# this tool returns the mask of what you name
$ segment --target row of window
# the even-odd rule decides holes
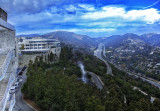
[[[43,45],[41,46],[50,45],[54,45],[55,47],[55,44],[27,44],[24,46],[40,46]]]
[[[29,43],[41,43],[48,42],[46,43],[52,42],[56,42],[54,41],[29,41]]]
[[[24,48],[27,49],[45,49],[45,47],[32,47],[30,48]]]

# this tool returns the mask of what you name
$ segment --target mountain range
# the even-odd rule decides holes
[[[126,40],[131,40],[140,44],[147,44],[153,46],[160,46],[160,34],[150,33],[148,34],[138,35],[131,33],[130,33],[123,35],[115,35],[108,37],[106,37],[92,38],[86,35],[77,34],[72,32],[62,31],[55,31],[57,32],[53,32],[42,35],[37,34],[23,35],[17,36],[20,37],[32,37],[39,36],[45,38],[53,39],[57,39],[61,41],[63,43],[75,46],[75,47],[88,48],[96,48],[99,43],[103,43],[107,45],[105,46],[112,46],[114,47],[119,46],[125,43]]]

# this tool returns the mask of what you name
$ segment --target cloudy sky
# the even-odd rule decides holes
[[[66,31],[74,32],[80,34],[84,34],[88,35],[92,37],[101,37],[120,34],[131,33],[141,34],[146,33],[160,33],[160,0],[102,0],[0,0],[0,6],[8,12],[9,17],[8,21],[16,27],[17,34],[43,34],[49,32],[61,30]]]

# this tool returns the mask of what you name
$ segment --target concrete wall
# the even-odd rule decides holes
[[[31,54],[33,55],[24,54],[20,56],[19,57],[19,67],[22,67],[27,66],[30,60],[34,61],[37,56],[40,56],[40,54],[33,54],[35,55]]]
[[[38,56],[42,56],[43,54],[43,59],[45,59],[45,54],[47,58],[48,57],[48,53],[44,53],[42,54],[23,54],[20,56],[19,57],[19,67],[22,67],[27,66],[30,60],[35,61],[35,58]],[[56,47],[58,48],[53,48],[51,51],[52,53],[57,55],[59,59],[59,57],[61,52],[61,47]]]
[[[51,48],[51,52],[54,54],[56,54],[59,58],[61,51],[61,47],[56,47],[58,48]]]
[[[4,31],[0,31],[0,49],[14,49],[15,47],[15,32],[14,31],[6,30],[2,30]]]
[[[7,14],[4,10],[0,8],[0,18],[1,18],[5,21],[7,21]]]

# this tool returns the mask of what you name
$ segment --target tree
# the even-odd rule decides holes
[[[120,99],[114,98],[110,98],[113,100],[106,101],[105,104],[105,111],[123,111],[122,108],[122,103],[118,100]]]
[[[160,99],[155,99],[154,103],[153,101],[152,110],[155,111],[160,111]]]
[[[94,96],[90,96],[92,97],[88,97],[86,104],[86,107],[85,111],[105,111],[105,110],[104,106],[102,106],[99,99]]]
[[[144,111],[150,111],[150,102],[149,101],[144,99],[141,99],[136,103],[135,110],[139,111],[137,110],[141,111],[139,110]]]
[[[24,50],[24,44],[22,44],[22,47],[21,45],[20,50]]]

